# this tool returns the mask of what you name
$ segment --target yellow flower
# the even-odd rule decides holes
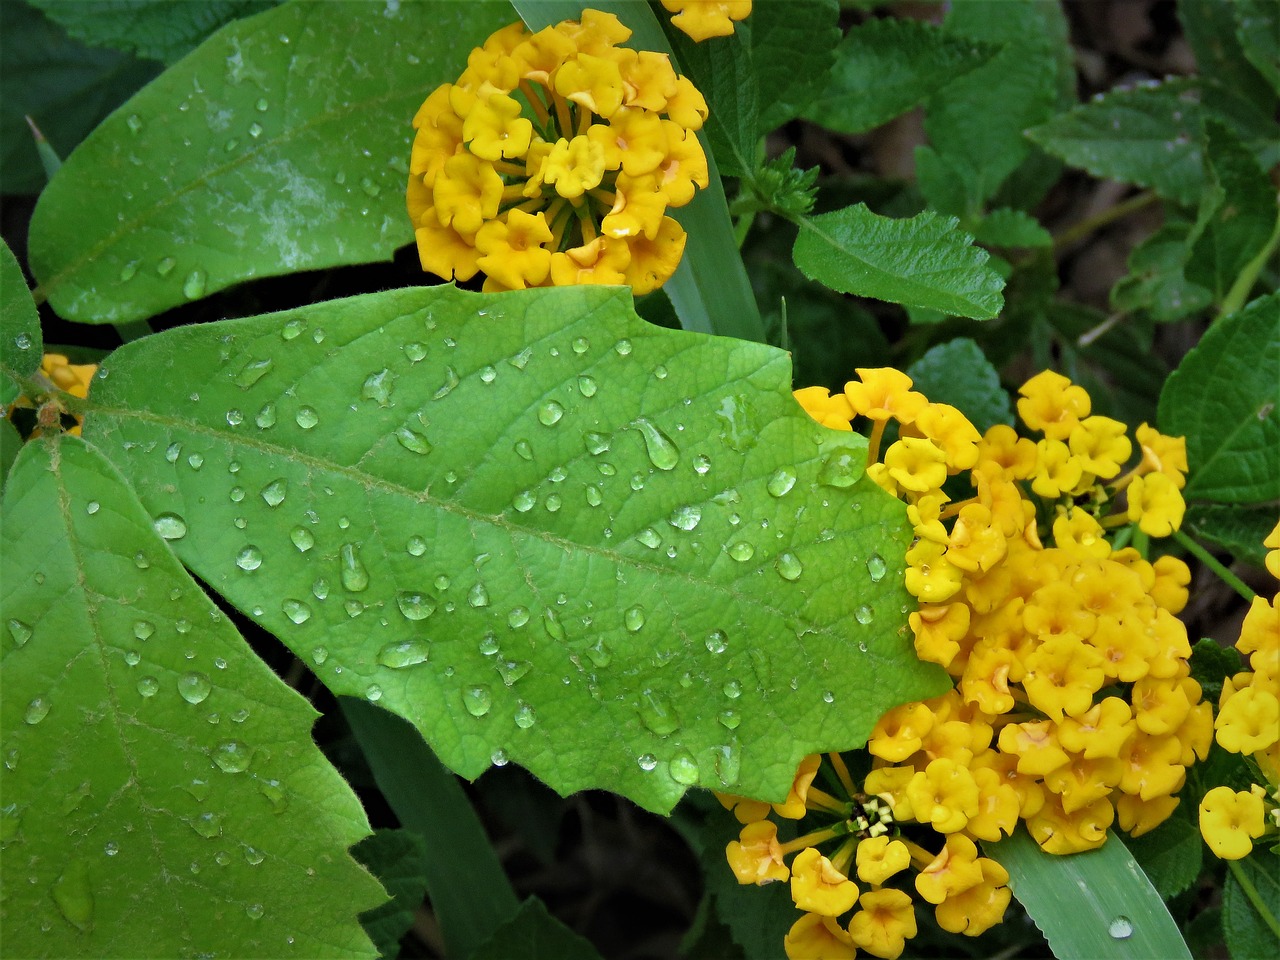
[[[1007,885],[1009,877],[1007,871],[995,861],[980,857],[981,882],[949,896],[936,907],[935,915],[940,927],[952,933],[962,933],[967,936],[977,936],[1001,922],[1011,899],[1011,892]]]
[[[853,430],[850,423],[855,414],[845,394],[832,395],[828,389],[816,386],[797,389],[793,395],[807,413],[820,424],[829,428],[847,431]]]
[[[1127,514],[1130,521],[1137,522],[1142,531],[1153,537],[1167,537],[1180,527],[1185,510],[1185,504],[1178,487],[1170,477],[1163,473],[1151,473],[1144,476],[1136,476],[1127,488],[1128,500]]]
[[[889,475],[901,489],[919,493],[939,489],[946,480],[947,472],[944,452],[929,439],[903,437],[890,446],[886,452],[883,461]]]
[[[951,759],[941,758],[934,760],[923,770],[916,773],[907,785],[907,795],[917,820],[931,823],[939,833],[952,833],[964,829],[970,817],[979,813],[979,794],[977,784],[968,770]]]
[[[855,413],[879,421],[894,419],[901,423],[910,423],[928,405],[928,400],[921,394],[910,390],[912,383],[911,377],[892,368],[856,368],[860,381],[851,381],[845,384],[845,394]]]
[[[1103,479],[1109,479],[1117,475],[1132,451],[1132,443],[1126,435],[1126,425],[1120,422],[1103,416],[1090,416],[1080,421],[1069,434],[1068,442],[1071,452],[1080,459],[1082,469]]]
[[[833,918],[813,913],[805,913],[792,926],[784,938],[783,946],[788,960],[853,960],[857,951],[849,936]]]
[[[771,882],[784,881],[789,878],[789,869],[783,861],[783,853],[777,838],[777,827],[771,821],[763,820],[746,824],[740,833],[739,840],[730,842],[726,848],[726,857],[740,884],[752,884],[763,885]]]
[[[1049,637],[1028,656],[1023,684],[1031,704],[1056,721],[1061,721],[1064,715],[1079,716],[1091,707],[1093,694],[1101,688],[1104,681],[1103,658],[1096,650],[1071,632]]]
[[[1046,370],[1027,381],[1018,389],[1021,397],[1017,402],[1017,409],[1022,420],[1030,429],[1042,431],[1047,438],[1062,441],[1067,440],[1080,419],[1089,416],[1092,402],[1084,388],[1071,384],[1070,380],[1052,371]]]
[[[848,911],[858,899],[858,887],[815,848],[807,847],[796,856],[791,869],[791,893],[793,901],[798,909],[828,917],[836,917]]]
[[[858,845],[856,851],[857,877],[864,882],[878,886],[890,878],[908,867],[910,863],[910,854],[906,845],[903,841],[884,835],[863,840]]]
[[[1264,540],[1263,545],[1269,548],[1265,558],[1266,568],[1273,577],[1280,581],[1280,520]]]
[[[979,865],[976,846],[972,840],[960,834],[952,834],[947,837],[942,851],[920,871],[916,878],[915,885],[922,898],[936,905],[983,882],[983,868]]]
[[[699,42],[708,38],[730,36],[734,33],[735,22],[745,19],[751,12],[752,0],[662,0],[662,5],[667,11],[676,14],[672,18],[672,24],[694,40]]]
[[[1249,754],[1260,752],[1280,740],[1280,703],[1275,695],[1254,685],[1236,691],[1224,702],[1215,723],[1216,739],[1223,748],[1234,753]]]
[[[917,935],[917,924],[910,896],[901,890],[882,889],[864,893],[859,902],[860,910],[851,918],[848,934],[856,945],[874,956],[890,960],[896,960],[905,949],[905,941]]]
[[[1166,437],[1144,423],[1135,430],[1135,435],[1140,445],[1143,457],[1142,467],[1167,475],[1179,490],[1183,488],[1188,467],[1185,437]]]
[[[1221,859],[1237,860],[1249,855],[1253,846],[1252,840],[1261,836],[1265,830],[1264,807],[1262,798],[1255,793],[1246,791],[1237,792],[1225,785],[1209,790],[1199,805],[1199,825],[1202,836],[1215,856]]]
[[[414,227],[423,269],[447,279],[467,280],[483,269],[488,290],[588,283],[630,284],[637,294],[661,287],[676,269],[685,245],[685,231],[666,212],[691,201],[696,188],[708,186],[707,160],[695,133],[706,117],[706,102],[686,78],[678,77],[666,55],[620,47],[631,34],[613,15],[586,9],[580,21],[566,21],[531,35],[519,22],[499,31],[469,56],[467,67],[457,81],[434,90],[416,114],[405,205]],[[523,217],[538,217],[536,232],[529,221],[516,225]]]

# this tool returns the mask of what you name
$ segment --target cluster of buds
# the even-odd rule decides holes
[[[456,83],[442,85],[429,96],[417,113],[406,202],[423,268],[446,279],[466,280],[483,271],[486,291],[588,283],[630,285],[638,295],[659,288],[675,271],[685,247],[685,232],[666,210],[689,203],[698,187],[708,186],[708,163],[696,133],[708,114],[705,100],[688,79],[675,73],[667,55],[618,46],[632,35],[613,15],[586,9],[580,21],[567,21],[531,34],[519,22],[497,32],[469,56],[467,68]]]
[[[1280,592],[1269,601],[1255,596],[1244,620],[1236,650],[1249,657],[1249,669],[1225,680],[1215,723],[1215,739],[1224,750],[1245,756],[1253,781],[1248,790],[1236,791],[1229,786],[1219,786],[1207,791],[1199,807],[1200,832],[1215,856],[1233,861],[1249,855],[1257,841],[1265,837],[1272,846],[1280,841]],[[1266,557],[1267,570],[1280,581],[1280,523],[1263,542],[1270,549]]]

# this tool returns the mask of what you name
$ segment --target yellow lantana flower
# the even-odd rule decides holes
[[[1233,791],[1229,786],[1219,786],[1208,791],[1202,800],[1199,809],[1199,825],[1202,836],[1214,855],[1222,859],[1237,860],[1247,856],[1252,850],[1253,840],[1261,836],[1265,830],[1264,803],[1259,795],[1250,791]]]
[[[753,0],[662,0],[663,7],[669,12],[673,13],[672,24],[696,41],[733,35],[736,22],[745,19],[751,12]]]

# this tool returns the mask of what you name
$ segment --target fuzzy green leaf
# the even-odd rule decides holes
[[[1034,216],[1021,210],[1002,208],[990,212],[974,228],[975,241],[987,246],[1006,248],[1022,248],[1047,247],[1052,245],[1052,237]]]
[[[66,156],[99,122],[160,71],[159,64],[129,57],[114,51],[89,48],[69,38],[66,32],[28,4],[12,0],[0,4],[0,153],[0,179],[5,194],[37,194],[48,180],[25,116],[31,116],[57,155]]]
[[[1198,91],[1186,81],[1171,81],[1157,85],[1114,91],[1028,131],[1029,137],[1050,153],[1097,176],[1153,188],[1160,196],[1185,204],[1195,204],[1203,187],[1201,128],[1202,118]]]
[[[30,265],[55,310],[66,318],[89,323],[125,322],[144,318],[251,278],[385,259],[414,236],[403,206],[412,118],[430,89],[463,69],[459,46],[469,47],[512,18],[509,5],[412,3],[383,7],[360,3],[292,3],[229,25],[131,99],[73,152],[41,197],[31,224]]]
[[[1163,960],[1191,960],[1178,928],[1154,887],[1117,836],[1111,833],[1101,848],[1068,856],[1047,855],[1022,828],[1015,834],[994,844],[983,843],[983,851],[1010,872],[1010,889],[1045,936],[1057,960],[1128,960],[1135,957],[1159,957]]]
[[[1214,543],[1229,551],[1241,561],[1262,567],[1267,548],[1263,546],[1263,541],[1276,524],[1276,509],[1273,503],[1223,504],[1210,503],[1189,505],[1182,527],[1198,538]]]
[[[958,338],[931,348],[907,370],[918,390],[934,402],[948,403],[956,407],[982,432],[997,424],[1013,425],[1014,421],[1009,395],[1001,385],[998,372],[972,339]]]
[[[525,960],[600,960],[600,956],[590,942],[574,932],[547,911],[546,907],[535,897],[531,897],[523,903],[515,916],[500,928],[470,956],[470,960],[506,960],[517,956]]]
[[[1249,101],[1268,116],[1274,113],[1276,94],[1261,71],[1266,64],[1253,63],[1248,51],[1266,47],[1269,38],[1274,48],[1280,25],[1275,16],[1275,4],[1265,0],[1256,4],[1251,0],[1234,0],[1230,4],[1217,0],[1178,0],[1177,11],[1186,39],[1192,50],[1200,76],[1230,95]]]
[[[1204,846],[1197,826],[1190,818],[1184,804],[1167,820],[1153,830],[1138,837],[1126,839],[1128,848],[1160,896],[1167,900],[1188,889],[1200,873]]]
[[[15,377],[23,378],[31,375],[40,368],[43,352],[43,343],[38,314],[19,264],[6,243],[0,240],[0,408],[6,407],[16,399],[21,391]]]
[[[1237,19],[1236,33],[1245,57],[1268,81],[1276,94],[1280,94],[1280,9],[1268,0],[1238,0],[1233,6]]]
[[[75,39],[96,47],[105,47],[168,64],[175,62],[224,24],[275,5],[278,0],[216,0],[192,3],[187,0],[28,0]]]
[[[835,51],[836,61],[829,81],[804,113],[805,118],[832,130],[847,133],[859,133],[881,125],[915,107],[962,76],[990,62],[1000,48],[949,34],[937,26],[918,20],[873,19],[851,29]]]
[[[806,106],[827,87],[840,38],[839,20],[840,10],[838,0],[759,0],[753,7],[752,14],[744,23],[752,52],[752,59],[759,89],[768,93],[759,106],[759,128],[763,135],[802,114]]]
[[[751,52],[741,32],[714,42],[696,43],[675,28],[669,28],[668,36],[683,68],[707,101],[709,114],[704,127],[721,173],[733,177],[743,177],[754,172],[761,135],[757,102],[759,90]]]
[[[0,864],[6,956],[180,957],[212,943],[228,955],[370,957],[376,954],[355,916],[384,899],[379,886],[346,853],[369,829],[355,795],[309,739],[315,711],[266,667],[175,559],[124,481],[99,453],[76,438],[59,435],[26,445],[8,480],[3,503],[2,608],[0,721],[7,769],[0,785],[5,850]]]
[[[1127,263],[1129,273],[1118,281],[1112,289],[1110,299],[1116,309],[1126,311],[1146,311],[1157,322],[1171,322],[1191,315],[1208,307],[1214,301],[1211,291],[1187,279],[1185,272],[1189,229],[1184,223],[1165,224],[1136,246],[1130,254]]]
[[[426,873],[429,854],[425,840],[414,831],[405,829],[380,829],[352,848],[352,856],[370,870],[391,896],[391,900],[361,915],[361,922],[375,944],[381,957],[393,960],[399,955],[401,939],[413,924],[415,916],[424,899],[427,886]]]
[[[1189,473],[1184,494],[1188,500],[1205,499],[1229,503],[1253,503],[1280,497],[1280,362],[1280,293],[1255,300],[1246,308],[1216,322],[1170,376],[1160,396],[1158,420],[1162,433],[1186,437]]]
[[[201,578],[293,648],[335,693],[372,698],[417,725],[444,764],[472,779],[494,762],[519,762],[559,792],[605,786],[663,812],[694,784],[781,799],[804,754],[861,743],[884,708],[946,687],[941,673],[915,660],[904,632],[903,554],[912,536],[901,507],[860,473],[865,440],[814,425],[791,398],[789,357],[772,347],[648,326],[635,316],[625,288],[575,287],[483,296],[437,287],[391,291],[263,317],[178,329],[124,346],[109,360],[84,429],[127,466],[149,510],[183,516],[187,533],[173,545]]]
[[[1277,931],[1277,915],[1280,911],[1280,876],[1276,873],[1276,855],[1269,850],[1256,848],[1251,855],[1243,860],[1232,862],[1223,893],[1223,930],[1230,955],[1235,958],[1262,958],[1276,955],[1280,950],[1280,935]]]
[[[805,275],[839,292],[880,299],[909,306],[936,309],[952,315],[983,319],[997,315],[1003,304],[1003,279],[988,265],[989,253],[972,245],[972,237],[957,228],[957,219],[941,217],[928,210],[910,219],[892,219],[871,212],[863,203],[830,213],[804,218],[792,253],[796,264]]]

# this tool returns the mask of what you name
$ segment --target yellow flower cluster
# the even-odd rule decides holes
[[[1256,780],[1246,792],[1222,785],[1207,792],[1199,807],[1200,832],[1215,856],[1233,861],[1249,855],[1256,840],[1269,833],[1274,840],[1280,829],[1280,592],[1269,601],[1255,596],[1243,623],[1236,649],[1249,657],[1250,669],[1225,680],[1215,723],[1215,737],[1220,746],[1230,752],[1247,756]],[[1270,548],[1266,558],[1268,571],[1280,580],[1280,522],[1263,543]]]
[[[55,353],[45,353],[42,359],[40,375],[52,387],[81,399],[86,399],[93,378],[98,368],[98,364],[72,364],[67,356]],[[41,417],[52,417],[48,424],[42,420],[31,435],[38,436],[44,429],[57,423],[60,408],[50,405],[48,414],[42,412]],[[19,397],[13,404],[14,409],[32,407],[32,401],[25,397]],[[80,418],[77,417],[77,423],[66,432],[79,436],[81,431]]]
[[[751,12],[752,0],[662,0],[663,7],[669,12],[673,13],[672,24],[696,41],[717,37],[733,35],[736,22],[745,19]]]
[[[784,946],[788,958],[854,958],[858,950],[889,960],[899,957],[917,930],[913,896],[932,906],[939,926],[950,932],[976,936],[1000,922],[1011,898],[1006,870],[993,860],[979,856],[974,841],[960,832],[935,839],[936,853],[903,836],[890,802],[858,790],[839,754],[829,754],[829,768],[836,795],[812,785],[821,764],[820,756],[808,756],[801,764],[786,802],[772,805],[731,795],[716,795],[743,825],[739,839],[727,845],[726,857],[740,884],[789,881],[793,902],[803,913],[785,937]],[[779,841],[777,824],[767,818],[771,812],[784,819],[797,820],[813,813],[828,820],[828,825],[785,842]],[[832,840],[840,841],[829,857],[819,852],[817,845]],[[795,852],[790,867],[783,859]]]
[[[638,294],[663,285],[679,264],[686,238],[683,229],[665,211],[689,203],[697,187],[708,186],[708,163],[696,134],[708,114],[705,100],[688,79],[675,73],[667,55],[619,47],[632,33],[611,14],[586,9],[580,21],[566,21],[531,35],[519,22],[497,32],[469,55],[468,66],[456,83],[442,85],[429,96],[416,115],[406,203],[423,268],[446,279],[466,280],[483,271],[486,291],[587,283],[631,285]]]

